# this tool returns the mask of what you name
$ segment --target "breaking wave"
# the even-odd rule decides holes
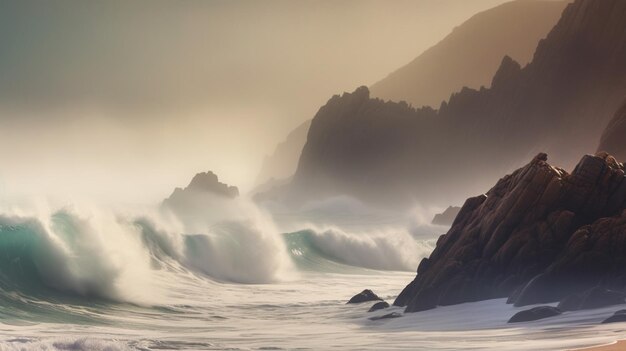
[[[310,229],[288,234],[285,236],[290,253],[300,268],[330,270],[337,267],[328,263],[328,260],[339,264],[378,270],[414,271],[420,260],[431,252],[434,244],[434,240],[417,240],[408,232],[400,230],[370,233],[366,232],[358,233],[351,233],[335,228],[321,230],[314,230]]]

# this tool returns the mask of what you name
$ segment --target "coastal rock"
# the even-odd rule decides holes
[[[580,294],[575,293],[567,296],[562,299],[557,306],[561,311],[572,311],[579,310],[582,304],[583,298],[584,297]]]
[[[454,206],[450,206],[443,212],[435,215],[432,221],[432,224],[439,225],[452,225],[459,212],[461,208],[461,207]]]
[[[373,321],[387,319],[398,318],[403,316],[401,313],[397,312],[394,312],[380,316],[376,316],[368,318],[368,319]]]
[[[533,321],[546,318],[552,317],[558,315],[562,313],[559,309],[551,306],[540,306],[531,309],[519,312],[509,319],[508,323],[515,323]]]
[[[383,299],[376,295],[372,290],[366,289],[360,293],[352,297],[347,303],[348,304],[353,304],[379,300],[383,302]]]
[[[602,324],[620,322],[626,322],[626,309],[622,309],[624,310],[619,310],[614,313],[615,314],[602,321]]]
[[[208,172],[199,173],[194,176],[188,186],[184,188],[176,188],[170,196],[162,202],[162,207],[167,208],[177,213],[184,214],[188,212],[192,212],[206,206],[207,201],[215,198],[220,199],[233,199],[239,196],[239,191],[237,187],[228,185],[219,181],[218,176],[209,170]]]
[[[386,301],[382,301],[374,304],[368,311],[368,312],[372,312],[390,307],[390,306]]]
[[[571,174],[547,163],[547,155],[541,152],[527,165],[501,179],[487,194],[468,199],[460,211],[451,229],[437,241],[436,247],[424,265],[420,265],[417,276],[399,295],[393,305],[406,306],[406,312],[414,312],[445,305],[517,295],[510,300],[517,306],[558,301],[571,293],[581,293],[593,287],[621,290],[626,286],[626,213],[626,184],[623,165],[606,154],[584,156]],[[601,294],[600,290],[594,290],[580,303],[593,307],[597,301],[595,293]]]

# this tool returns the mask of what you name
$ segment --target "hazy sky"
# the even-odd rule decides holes
[[[331,95],[374,83],[428,48],[473,14],[506,1],[502,0],[258,1],[169,1],[162,0],[110,1],[0,1],[0,6],[0,159],[0,196],[34,193],[77,196],[98,196],[110,199],[158,199],[169,194],[174,186],[185,186],[196,172],[213,170],[226,182],[248,189],[257,174],[262,159],[293,128],[313,115]]]

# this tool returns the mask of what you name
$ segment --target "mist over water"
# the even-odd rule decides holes
[[[516,350],[531,333],[537,339],[530,349],[544,350],[558,349],[546,324],[527,331],[514,328],[502,329],[502,322],[516,309],[499,301],[468,304],[428,312],[426,325],[418,315],[387,323],[368,321],[367,305],[344,305],[352,295],[364,288],[371,288],[390,302],[413,276],[415,267],[433,248],[438,233],[446,229],[420,221],[421,214],[412,211],[395,222],[378,212],[379,219],[372,221],[373,209],[352,205],[347,218],[317,216],[318,223],[337,221],[338,225],[302,223],[298,231],[279,231],[270,213],[241,198],[237,201],[227,200],[218,215],[181,219],[161,208],[116,211],[105,207],[67,207],[55,210],[13,211],[0,217],[0,327],[2,347],[8,350],[71,349],[75,350],[216,349],[305,348],[320,349],[395,349],[417,344],[436,351],[469,348]],[[592,338],[591,331],[582,330],[577,338],[570,340],[571,345],[602,342],[608,338]],[[567,325],[600,318],[601,314],[588,313],[562,321]],[[304,209],[307,214],[313,207],[320,213],[338,209],[337,202],[330,200],[328,209],[318,203]],[[358,218],[378,224],[358,229]],[[476,318],[484,321],[477,330]],[[443,337],[451,343],[438,343]],[[294,225],[294,214],[287,225]]]

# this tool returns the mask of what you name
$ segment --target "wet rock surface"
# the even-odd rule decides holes
[[[383,301],[382,301],[375,303],[368,311],[368,312],[372,312],[390,307],[390,306],[387,302]]]
[[[369,289],[366,289],[352,297],[347,303],[348,304],[353,304],[366,302],[373,301],[379,301],[377,300],[383,301],[383,299],[376,295],[373,291]]]
[[[487,299],[509,297],[510,302],[518,306],[558,301],[571,294],[586,294],[577,308],[594,308],[626,287],[626,184],[623,165],[609,155],[602,153],[594,156],[586,154],[571,173],[548,164],[546,154],[539,154],[527,165],[504,177],[488,193],[466,200],[449,232],[440,237],[432,254],[419,265],[417,277],[399,295],[393,305],[407,306],[406,312],[415,312],[440,306]],[[584,293],[594,287],[598,289]]]
[[[515,323],[533,321],[547,318],[552,317],[558,315],[562,313],[558,308],[550,306],[540,306],[531,309],[519,312],[509,319],[508,323]]]

